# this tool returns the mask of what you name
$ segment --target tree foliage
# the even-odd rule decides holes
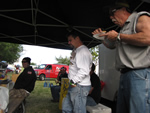
[[[70,61],[70,58],[66,57],[64,58],[61,56],[57,57],[59,58],[55,57],[55,58],[58,62],[58,64],[65,64],[69,65]]]
[[[11,64],[17,61],[20,56],[20,54],[23,50],[23,47],[21,45],[12,43],[0,42],[0,51],[1,49],[0,54],[0,61],[6,61]]]
[[[95,64],[96,66],[98,64],[99,56],[99,48],[100,47],[96,46],[94,47],[93,47],[89,49],[93,57],[93,61]],[[68,66],[70,62],[70,58],[66,57],[64,59],[61,55],[58,59],[56,56],[56,61],[57,59],[58,63],[63,64],[67,64]]]
[[[38,65],[36,63],[32,62],[29,64],[34,65]]]
[[[93,57],[93,60],[96,66],[98,64],[99,56],[99,48],[100,47],[96,46],[94,47],[93,47],[89,49]]]

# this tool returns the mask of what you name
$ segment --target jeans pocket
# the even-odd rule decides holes
[[[89,92],[88,88],[84,88],[82,89],[83,93],[83,96],[87,96],[89,93]]]
[[[78,93],[80,89],[78,86],[74,87],[69,86],[71,87],[69,91],[69,92],[74,93]]]
[[[149,100],[148,98],[147,103],[150,104],[150,99]]]
[[[90,93],[87,91],[85,91],[83,92],[84,96],[86,96]]]
[[[148,73],[146,69],[141,69],[143,70],[135,70],[133,71],[133,75],[134,79],[144,80],[147,79],[147,74],[148,76],[149,72]]]

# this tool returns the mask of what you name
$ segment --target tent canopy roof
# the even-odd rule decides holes
[[[68,45],[67,38],[65,37],[68,32],[73,29],[78,31],[85,45],[90,48],[95,46],[101,43],[101,42],[93,38],[91,32],[95,30],[96,28],[100,27],[106,30],[116,29],[118,27],[113,24],[109,18],[108,13],[108,6],[116,2],[116,0],[64,0],[51,0],[53,1],[47,0],[2,0],[0,6],[0,42],[6,42],[22,44],[35,45],[63,49],[71,49]],[[150,11],[149,3],[143,2],[139,0],[128,0],[131,10],[135,10],[139,11],[143,10]]]

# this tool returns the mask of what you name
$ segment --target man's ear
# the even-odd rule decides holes
[[[79,40],[80,40],[79,36],[77,36],[76,39]]]

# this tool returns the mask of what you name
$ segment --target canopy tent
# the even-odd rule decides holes
[[[71,49],[68,45],[66,36],[67,32],[73,29],[78,31],[83,40],[84,44],[90,48],[95,46],[101,43],[101,42],[93,38],[91,32],[95,30],[96,28],[100,27],[105,30],[118,29],[111,21],[107,13],[108,6],[116,2],[116,0],[3,0],[0,4],[0,42],[6,42],[22,44],[35,45],[63,49]],[[128,0],[131,10],[142,11],[140,10],[150,11],[150,5],[149,0]]]

